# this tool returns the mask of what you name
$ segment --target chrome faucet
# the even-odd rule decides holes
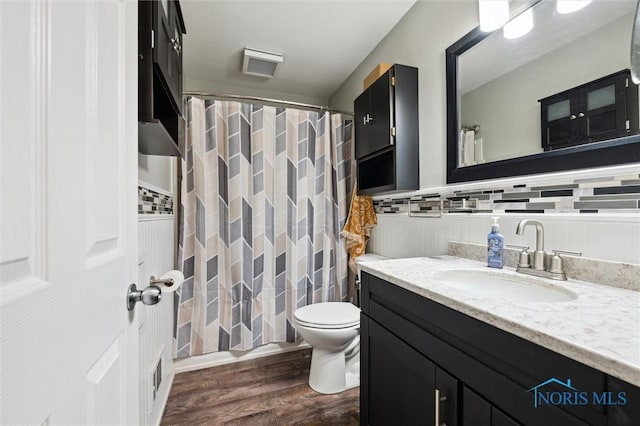
[[[544,260],[545,256],[544,251],[544,228],[541,222],[531,219],[526,219],[519,222],[517,226],[516,233],[518,235],[523,235],[525,227],[529,225],[534,225],[536,228],[536,245],[533,258],[533,269],[540,271],[542,271],[545,269]]]
[[[531,219],[526,219],[519,222],[516,229],[516,235],[523,235],[525,228],[529,225],[535,226],[536,230],[536,246],[533,258],[533,265],[529,264],[530,257],[527,251],[528,247],[515,246],[523,249],[520,258],[516,271],[521,273],[559,280],[567,280],[566,275],[563,269],[563,260],[559,255],[560,253],[581,256],[582,254],[578,252],[571,252],[558,250],[554,250],[548,267],[545,267],[544,234],[544,228],[541,222]]]

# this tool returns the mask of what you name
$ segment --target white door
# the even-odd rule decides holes
[[[137,275],[137,4],[129,0],[0,0],[0,177],[0,363],[0,424],[125,424],[138,422],[137,330],[136,319],[125,307],[125,292]]]

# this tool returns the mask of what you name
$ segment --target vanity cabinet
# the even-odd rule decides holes
[[[396,64],[376,80],[354,101],[355,131],[355,148],[359,194],[372,194],[391,191],[419,189],[418,158],[418,74],[417,68]]]
[[[362,276],[361,357],[361,402],[360,417],[362,425],[415,424],[445,424],[449,426],[578,425],[612,426],[637,425],[640,418],[640,389],[592,368],[397,286],[363,271]],[[568,378],[577,389],[611,396],[609,405],[534,405],[533,388],[554,377],[565,382]],[[566,389],[556,383],[545,384],[545,390],[562,393]],[[615,395],[626,391],[627,405],[617,405]]]
[[[184,120],[182,116],[182,36],[186,31],[179,2],[172,0],[161,1],[138,1],[138,90],[139,152],[146,154],[178,156],[182,155]]]
[[[629,69],[619,72],[540,100],[541,110],[542,146],[545,151],[622,137],[638,133],[638,86],[631,81]]]

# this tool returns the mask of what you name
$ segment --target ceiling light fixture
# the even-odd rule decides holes
[[[244,56],[242,72],[245,74],[269,78],[273,78],[274,77],[277,65],[283,62],[283,55],[281,54],[254,49],[248,48],[244,48]]]
[[[532,29],[534,25],[534,21],[533,12],[531,8],[530,8],[506,24],[503,28],[503,34],[505,38],[509,39],[513,39],[521,37],[528,33]]]
[[[557,6],[556,8],[558,13],[565,14],[571,13],[579,10],[587,6],[593,0],[557,0]]]
[[[504,25],[509,19],[509,0],[478,0],[480,27],[481,31],[488,32],[496,30]]]

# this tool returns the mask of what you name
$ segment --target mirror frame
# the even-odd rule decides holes
[[[477,27],[447,48],[445,52],[446,66],[447,137],[447,184],[508,177],[600,167],[640,162],[640,134],[524,156],[458,168],[458,138],[459,134],[458,109],[458,57],[494,32],[484,33]]]

